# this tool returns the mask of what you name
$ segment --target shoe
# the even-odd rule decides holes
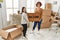
[[[37,30],[37,34],[40,34],[39,30],[38,32]]]
[[[34,31],[33,29],[30,33],[30,34],[34,33]]]
[[[27,39],[28,39],[26,36],[24,37]]]
[[[24,35],[22,38],[23,39],[25,39]]]
[[[29,39],[25,36],[26,37],[22,37],[22,39],[27,40]]]

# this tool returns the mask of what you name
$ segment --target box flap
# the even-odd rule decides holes
[[[1,29],[6,30],[13,28],[15,28],[17,24],[12,24],[14,25],[10,25],[4,28]]]
[[[0,29],[0,36],[1,36],[6,39],[7,39],[8,35],[8,32],[4,32],[6,31]]]
[[[3,38],[7,39],[7,37],[9,36],[9,33],[11,35],[12,38],[14,38],[19,35],[22,34],[23,28],[22,25],[11,25],[11,26],[4,28],[0,30],[0,34]],[[11,27],[12,26],[12,27]]]
[[[21,33],[22,35],[22,31],[18,28],[19,29],[14,30],[16,31],[10,32],[11,37],[14,38],[20,35]]]
[[[18,28],[12,28],[4,31],[8,32],[11,32],[16,30]]]
[[[21,25],[17,25],[16,28],[21,28],[19,29],[23,30],[23,26]]]

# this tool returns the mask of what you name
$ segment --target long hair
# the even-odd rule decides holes
[[[22,7],[22,13],[25,12],[23,10],[25,10],[23,9],[27,7]],[[26,10],[25,13],[27,13]]]

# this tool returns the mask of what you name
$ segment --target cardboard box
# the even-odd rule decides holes
[[[39,13],[35,13],[34,16],[34,21],[40,21],[41,17]]]
[[[51,10],[52,8],[52,4],[50,3],[46,3],[45,9],[47,9]]]
[[[52,23],[50,22],[45,22],[47,23],[42,23],[41,26],[41,28],[50,28]]]
[[[34,18],[33,19],[34,13],[29,13],[27,14],[28,16],[28,20],[33,22]]]
[[[21,25],[13,25],[6,27],[2,29],[0,29],[0,36],[2,36],[4,40],[13,40],[17,37],[22,34],[23,29]]]
[[[45,16],[51,16],[52,11],[50,10],[44,9],[42,15]]]
[[[53,13],[55,16],[59,16],[59,13],[57,12],[53,12]]]
[[[16,24],[20,25],[21,23],[21,15],[19,14],[20,15],[15,14],[11,15],[10,13],[10,19],[9,17],[10,21],[10,24]]]
[[[27,14],[28,16],[29,21],[40,21],[40,14],[38,13],[29,13]]]
[[[43,19],[42,23],[51,22],[51,17],[49,16],[42,16],[42,21]]]

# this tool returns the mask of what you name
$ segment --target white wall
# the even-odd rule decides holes
[[[19,7],[20,10],[20,12],[23,6],[26,7],[27,7],[27,0],[18,0],[21,2],[19,3],[20,7],[19,5],[20,9]],[[36,4],[38,1],[42,2],[42,5],[43,10],[45,7],[43,7],[44,5],[45,6],[45,0],[35,0],[33,1],[34,4],[34,1],[36,2],[35,3],[33,6],[37,7],[36,6]],[[31,2],[33,0],[29,1]],[[30,11],[31,11],[31,10],[30,9]]]
[[[2,8],[0,8],[0,28],[2,28],[2,23],[3,25],[2,18],[2,13],[1,15],[2,11]],[[2,4],[1,1],[0,4]]]
[[[3,2],[0,2],[2,6],[2,8],[0,8],[0,28],[4,27],[5,25],[6,27],[7,20],[6,11],[5,6],[5,2],[4,1],[6,0],[3,0]]]
[[[60,4],[60,0],[48,0],[47,3],[51,3],[52,5],[52,9],[54,12],[58,12],[58,11]],[[57,4],[55,6],[54,1],[57,1]]]
[[[5,0],[3,0],[2,11],[3,22],[3,26],[6,26],[7,22],[7,18],[6,9]]]

